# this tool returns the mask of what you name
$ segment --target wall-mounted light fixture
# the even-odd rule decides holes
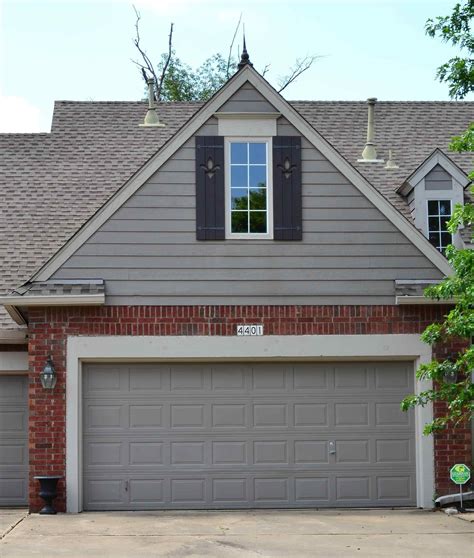
[[[454,384],[458,382],[458,375],[456,371],[454,370],[450,370],[445,372],[444,377],[444,382],[447,384]]]
[[[48,389],[54,389],[57,379],[55,368],[52,360],[51,356],[49,356],[40,375],[41,385],[42,383],[43,388]]]

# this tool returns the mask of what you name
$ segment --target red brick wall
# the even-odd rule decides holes
[[[434,320],[441,319],[447,308],[440,306],[383,306],[153,306],[122,306],[51,308],[31,308],[29,313],[30,331],[29,351],[30,373],[30,510],[37,511],[42,504],[37,495],[38,487],[33,479],[34,475],[65,475],[65,392],[66,338],[72,335],[234,335],[236,323],[264,324],[266,335],[396,334],[419,333]],[[440,495],[451,490],[447,475],[448,465],[456,461],[470,462],[470,430],[466,428],[446,432],[436,437],[435,445],[436,459],[436,489]],[[51,353],[59,378],[53,392],[43,390],[39,380],[39,374]],[[60,483],[56,506],[62,512],[65,508],[64,483]],[[454,348],[446,347],[438,350],[440,357]]]

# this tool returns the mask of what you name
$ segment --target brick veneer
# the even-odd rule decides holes
[[[65,390],[66,340],[69,335],[234,335],[236,323],[265,324],[265,335],[401,334],[421,333],[426,326],[436,320],[441,319],[447,308],[442,306],[381,306],[127,306],[31,308],[29,312],[29,362],[30,368],[29,397],[30,505],[31,511],[37,511],[41,505],[34,476],[49,474],[65,475]],[[449,465],[456,461],[471,463],[471,430],[467,427],[447,430],[435,437],[436,489],[440,495],[452,490],[448,477]],[[58,376],[57,384],[53,392],[43,390],[38,376],[49,354],[53,357]],[[56,502],[58,510],[65,511],[64,481],[59,486],[59,496]],[[455,346],[438,347],[436,353],[441,357],[455,350]],[[442,411],[442,406],[436,403],[434,411]]]

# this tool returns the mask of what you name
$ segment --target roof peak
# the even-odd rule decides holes
[[[243,37],[243,48],[240,61],[238,64],[238,69],[240,70],[246,66],[248,65],[252,67],[253,67],[253,63],[250,60],[249,54],[248,54],[246,46],[245,32],[244,30]]]

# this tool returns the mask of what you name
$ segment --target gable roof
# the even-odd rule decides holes
[[[465,172],[457,165],[440,149],[436,148],[404,182],[396,191],[405,196],[419,183],[421,179],[425,177],[432,169],[439,165],[446,171],[464,188],[470,183],[470,180]]]
[[[160,119],[168,125],[164,128],[138,128],[146,112],[146,102],[76,102],[62,101],[56,103],[51,134],[0,134],[0,192],[3,202],[0,206],[0,251],[1,257],[0,292],[5,292],[24,282],[94,214],[110,196],[202,107],[202,103],[159,103]],[[376,144],[380,157],[391,147],[399,169],[390,171],[383,169],[383,164],[356,164],[365,143],[367,112],[366,102],[297,101],[290,104],[340,152],[405,216],[409,216],[405,199],[395,192],[403,181],[437,146],[447,150],[451,137],[467,127],[474,112],[474,103],[460,102],[378,102],[376,106]],[[466,173],[472,166],[472,154],[454,154],[449,155]],[[10,322],[0,308],[0,328]]]
[[[147,181],[174,152],[199,130],[202,125],[248,81],[304,136],[355,186],[436,266],[447,276],[451,271],[448,262],[427,240],[420,232],[407,222],[393,206],[314,128],[259,74],[251,66],[247,65],[233,76],[190,120],[117,191],[57,253],[33,276],[31,280],[45,281],[102,225]]]

